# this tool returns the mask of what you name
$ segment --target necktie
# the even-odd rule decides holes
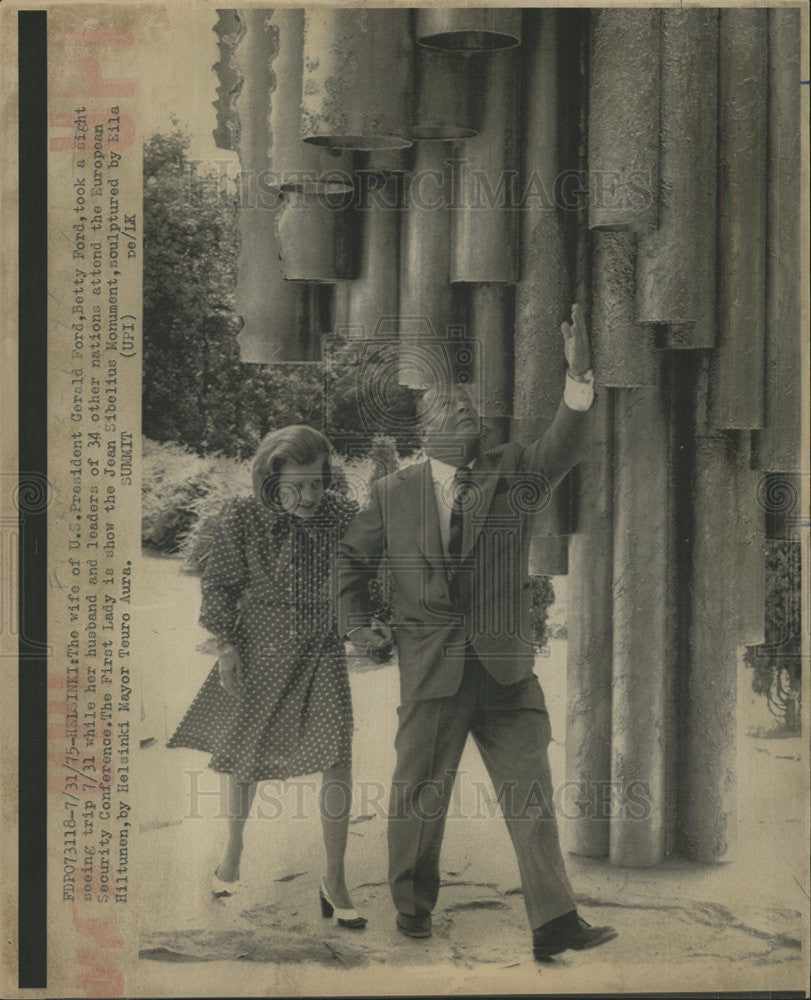
[[[461,553],[463,534],[465,501],[472,483],[472,470],[467,466],[462,466],[455,471],[453,483],[453,502],[451,511],[448,547],[448,554],[451,559],[458,559]]]

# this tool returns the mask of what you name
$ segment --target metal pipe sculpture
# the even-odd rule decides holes
[[[613,636],[612,783],[616,813],[611,824],[610,859],[613,864],[635,867],[653,865],[665,859],[667,843],[668,750],[673,728],[669,691],[673,668],[673,645],[666,596],[670,591],[672,505],[669,474],[669,420],[663,393],[654,388],[615,390]]]
[[[764,424],[766,291],[766,175],[767,135],[766,101],[767,87],[767,10],[723,10],[720,14],[720,191],[719,245],[720,249],[719,314],[720,334],[718,391],[716,419],[718,428],[733,429],[761,428]]]
[[[416,28],[418,41],[423,45],[441,49],[453,49],[469,51],[489,51],[518,46],[521,41],[521,10],[513,8],[481,8],[469,7],[452,9],[430,8],[418,10]]]
[[[786,8],[768,11],[769,43],[768,185],[767,260],[767,295],[765,429],[755,433],[756,463],[761,470],[776,472],[799,472],[802,467],[802,411],[803,331],[801,309],[800,263],[803,251],[801,214],[798,210],[797,193],[802,190],[800,130],[801,96],[797,81],[801,76],[800,49],[800,10]]]
[[[640,238],[637,262],[637,321],[680,326],[679,335],[667,344],[672,348],[711,348],[717,344],[716,292],[717,228],[707,222],[716,218],[716,155],[718,12],[710,9],[662,10],[661,142],[658,228]]]
[[[486,75],[483,91],[479,134],[457,147],[459,155],[454,176],[454,210],[452,215],[451,282],[514,283],[517,279],[517,203],[518,161],[517,132],[520,109],[520,78],[518,61],[514,52],[497,52],[489,55],[483,71]]]
[[[304,42],[301,135],[306,142],[322,146],[365,150],[408,147],[411,143],[412,107],[412,71],[413,61],[410,12],[404,9],[361,8],[311,8],[306,11]]]
[[[638,232],[646,232],[656,227],[658,216],[660,67],[660,10],[599,10],[592,12],[588,140],[589,152],[589,226],[593,229],[631,229]]]
[[[653,325],[636,323],[634,297],[635,285],[636,235],[625,232],[598,232],[593,235],[592,319],[591,328],[595,378],[597,385],[628,388],[658,385],[661,359],[656,347]]]

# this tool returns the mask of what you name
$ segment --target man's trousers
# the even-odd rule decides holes
[[[469,651],[459,689],[452,696],[408,703],[399,706],[399,725],[395,743],[397,759],[391,790],[389,820],[389,877],[393,899],[398,911],[410,914],[431,913],[436,903],[439,886],[439,857],[447,812],[458,767],[468,734],[472,733],[492,781],[516,852],[527,915],[532,929],[576,908],[560,849],[547,749],[552,734],[543,694],[535,675],[514,684],[502,685],[493,680],[473,652]],[[482,849],[486,851],[486,825],[481,823]],[[460,821],[476,823],[472,817]]]

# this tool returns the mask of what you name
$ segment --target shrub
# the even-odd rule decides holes
[[[799,542],[792,540],[774,540],[768,545],[766,562],[765,644],[748,647],[744,655],[744,663],[753,670],[752,687],[753,691],[766,697],[771,711],[783,724],[787,732],[799,732],[801,725],[801,547]]]
[[[169,554],[185,551],[185,541],[198,523],[200,513],[206,506],[221,505],[224,499],[250,488],[249,463],[217,456],[202,457],[175,443],[158,443],[144,438],[143,453],[142,525],[142,543],[147,547]]]
[[[530,576],[531,604],[530,617],[533,641],[537,649],[543,648],[549,639],[548,630],[548,615],[549,607],[555,602],[555,594],[553,582],[551,576]]]

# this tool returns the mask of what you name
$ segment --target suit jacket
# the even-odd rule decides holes
[[[530,516],[547,502],[551,491],[583,455],[589,414],[570,410],[562,401],[552,424],[543,436],[526,448],[514,443],[479,453],[473,468],[472,509],[465,514],[460,561],[451,567],[444,555],[430,464],[426,461],[374,481],[368,504],[348,527],[338,547],[337,608],[341,632],[369,624],[371,609],[369,585],[383,563],[392,581],[395,629],[397,634],[402,702],[453,695],[460,682],[469,643],[485,667],[499,683],[515,683],[532,673],[534,660],[530,614],[531,599],[527,567],[529,542],[527,523]]]

